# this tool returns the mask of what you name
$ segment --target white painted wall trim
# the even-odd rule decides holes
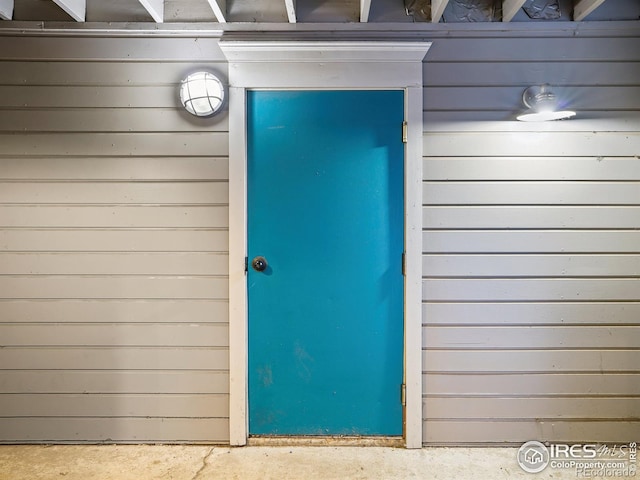
[[[421,448],[423,440],[422,429],[423,420],[422,409],[422,243],[422,209],[423,147],[416,144],[423,139],[422,109],[423,105],[423,90],[422,85],[407,87],[405,98],[405,111],[408,127],[408,140],[405,150],[405,249],[406,255],[405,278],[405,354],[406,419],[405,438],[407,448]]]
[[[368,22],[371,6],[371,0],[360,0],[360,22]]]
[[[574,21],[582,21],[591,13],[597,8],[604,3],[605,0],[580,0],[575,4],[573,13]]]
[[[503,0],[503,17],[502,22],[510,22],[526,2],[526,0]]]
[[[246,89],[229,86],[229,93],[229,264],[229,329],[230,381],[230,445],[245,445],[248,437],[248,347],[247,316],[248,306],[246,285],[245,260],[247,249],[247,227],[246,204],[247,200],[246,177]]]
[[[296,0],[285,0],[285,6],[287,14],[288,20],[291,23],[296,23],[297,21],[296,10]]]
[[[448,4],[449,0],[432,0],[431,13],[432,18],[431,21],[433,23],[438,23],[442,17],[445,9]]]
[[[7,20],[11,20],[12,18],[14,6],[14,0],[0,0],[0,19]]]
[[[86,14],[86,0],[53,0],[55,4],[56,4],[61,8],[75,20],[78,22],[84,22]]]
[[[105,35],[132,38],[144,36],[173,38],[177,36],[188,37],[217,38],[223,34],[263,35],[267,34],[286,35],[288,39],[311,39],[326,40],[328,36],[337,38],[344,37],[344,33],[353,34],[354,23],[265,23],[261,22],[249,23],[190,23],[114,22],[64,23],[64,27],[58,22],[46,23],[14,20],[10,22],[0,23],[0,35],[25,36],[74,36],[81,37],[96,36],[101,37]],[[617,37],[637,37],[638,24],[636,20],[626,21],[550,22],[481,22],[473,24],[467,23],[397,23],[384,30],[384,38],[391,41],[396,39],[400,42],[409,38],[449,39],[454,38],[500,38],[515,36],[526,38],[547,38],[551,36],[560,38],[589,37],[598,38]],[[359,23],[356,30],[364,36],[381,35],[380,23]],[[214,3],[216,0],[207,0]]]
[[[208,2],[213,11],[217,21],[220,23],[226,23],[226,0],[208,0]]]
[[[247,249],[246,174],[246,90],[261,88],[300,89],[405,89],[406,119],[409,127],[405,156],[405,246],[407,257],[405,284],[405,357],[406,409],[405,439],[407,448],[422,448],[422,412],[421,317],[422,169],[422,63],[431,42],[295,42],[235,41],[222,38],[220,46],[229,62],[230,117],[229,214],[230,257],[229,261],[230,293],[230,444],[246,445],[248,433],[247,403],[248,399],[247,370],[247,296],[244,263]]]
[[[156,23],[163,23],[164,17],[164,0],[139,0],[141,4],[149,13],[152,17]]]

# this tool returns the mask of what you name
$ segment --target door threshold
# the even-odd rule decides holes
[[[370,447],[387,447],[404,448],[405,442],[404,437],[394,436],[346,436],[342,435],[332,436],[286,436],[258,435],[248,437],[248,446],[347,446]]]

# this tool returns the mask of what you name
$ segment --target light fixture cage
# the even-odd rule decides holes
[[[538,86],[531,86],[524,90],[522,98],[523,103],[529,110],[516,118],[520,121],[546,121],[567,119],[575,116],[576,112],[571,110],[558,110],[558,99],[554,92],[551,91],[551,87],[547,84]]]
[[[180,90],[180,101],[184,108],[191,114],[198,117],[209,117],[214,115],[220,111],[223,105],[225,98],[225,91],[224,86],[218,77],[211,72],[203,71],[199,71],[191,74],[181,81]]]
[[[555,109],[557,106],[557,96],[550,89],[550,85],[542,85],[540,86],[531,86],[524,90],[523,95],[523,103],[529,108],[537,111],[541,111]]]

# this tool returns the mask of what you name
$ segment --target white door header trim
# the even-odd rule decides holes
[[[259,88],[391,88],[422,87],[422,61],[431,46],[431,42],[345,42],[307,41],[303,42],[263,41],[257,42],[226,40],[222,38],[219,46],[229,61],[229,87]]]

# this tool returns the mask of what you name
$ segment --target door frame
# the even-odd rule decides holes
[[[422,157],[423,141],[422,62],[432,42],[389,42],[367,41],[342,42],[320,41],[292,41],[237,40],[223,38],[219,44],[229,63],[229,332],[230,444],[236,446],[247,445],[248,434],[248,307],[245,268],[245,258],[247,254],[247,158],[246,91],[254,89],[299,90],[303,89],[404,90],[405,118],[407,125],[407,141],[405,145],[405,196],[404,203],[406,268],[405,273],[404,324],[404,382],[406,386],[404,420],[404,439],[406,448],[422,448],[422,311],[422,270],[421,266],[422,244]]]

